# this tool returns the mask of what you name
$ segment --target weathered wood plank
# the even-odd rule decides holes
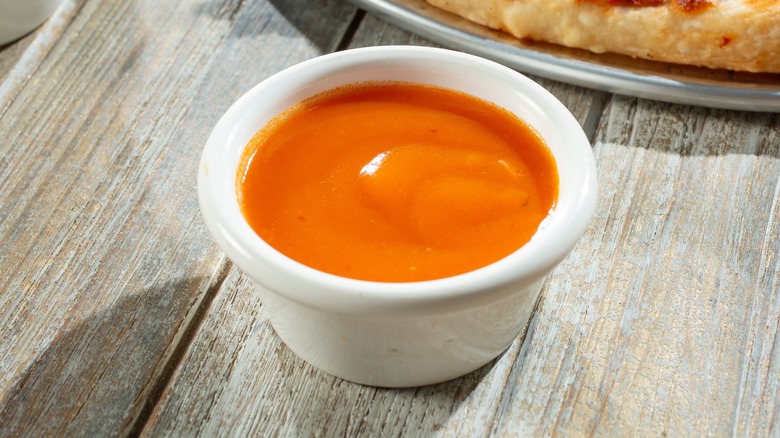
[[[66,0],[57,36],[34,36],[0,52],[0,91],[0,124],[0,411],[0,435],[104,435],[144,433],[151,435],[299,435],[402,436],[438,433],[449,436],[576,435],[780,435],[780,118],[776,115],[717,111],[613,96],[540,80],[572,110],[593,140],[600,173],[601,191],[596,217],[583,241],[545,284],[541,304],[527,331],[493,364],[455,381],[423,388],[391,390],[359,386],[327,376],[304,363],[281,344],[264,317],[262,304],[247,279],[225,261],[206,233],[198,215],[194,189],[197,162],[203,142],[222,111],[253,84],[288,65],[337,48],[356,10],[339,0],[311,2],[226,0],[206,2]],[[366,15],[350,45],[431,44]]]
[[[335,48],[354,9],[340,2],[318,2],[317,14],[285,16],[278,10],[305,10],[300,3],[284,2],[278,7],[266,2],[218,1],[207,2],[153,1],[85,1],[44,57],[35,56],[31,76],[17,85],[0,119],[0,330],[0,435],[126,434],[141,426],[182,353],[181,346],[192,334],[224,276],[225,262],[206,232],[198,212],[194,181],[201,149],[213,125],[228,106],[251,85],[281,67]],[[14,79],[13,66],[3,78],[3,87]],[[14,58],[24,61],[28,51]]]
[[[80,9],[84,0],[64,0],[61,5],[50,18],[36,29],[18,40],[0,47],[0,115],[5,111],[30,77],[34,74]]]
[[[536,321],[536,330],[524,347],[494,431],[500,434],[515,431],[536,431],[545,434],[652,435],[731,435],[765,436],[778,433],[777,413],[780,408],[778,385],[778,250],[778,192],[780,185],[780,121],[776,115],[716,111],[616,97],[607,109],[595,145],[602,189],[595,221],[581,245],[555,272],[547,285]]]
[[[438,385],[414,389],[392,390],[360,386],[331,377],[309,366],[287,349],[276,336],[264,316],[261,303],[250,282],[237,271],[232,271],[182,364],[144,432],[153,436],[172,436],[204,434],[244,435],[290,435],[401,436],[439,432],[460,436],[483,436],[489,433],[521,345],[520,338],[494,363],[460,379]],[[408,44],[431,45],[426,41],[369,16],[362,22],[352,42],[352,47],[386,44]],[[547,86],[571,108],[582,123],[588,119],[590,103],[600,100],[601,94],[566,85],[549,82]]]

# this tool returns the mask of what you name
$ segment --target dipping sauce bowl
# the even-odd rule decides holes
[[[483,58],[444,49],[420,47],[388,46],[349,50],[318,57],[289,68],[261,82],[233,104],[215,126],[205,146],[199,167],[198,186],[200,207],[209,232],[231,261],[256,284],[272,326],[286,345],[301,358],[325,372],[353,382],[381,387],[405,387],[431,384],[459,377],[479,368],[499,356],[525,328],[538,298],[543,280],[577,243],[589,224],[595,205],[597,186],[595,164],[590,144],[577,121],[553,95],[520,73]],[[332,88],[369,81],[397,81],[419,83],[457,90],[496,104],[520,117],[538,132],[550,149],[558,169],[559,189],[556,205],[531,240],[510,255],[481,269],[441,279],[413,282],[380,282],[351,279],[321,272],[290,259],[263,241],[245,221],[237,196],[237,174],[247,143],[273,118],[303,100]]]

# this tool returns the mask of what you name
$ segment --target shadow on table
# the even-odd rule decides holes
[[[43,436],[76,434],[86,436],[107,436],[132,431],[132,420],[154,401],[155,392],[163,388],[177,358],[183,354],[182,347],[172,348],[174,336],[194,301],[193,297],[203,282],[204,278],[193,278],[146,289],[137,294],[123,296],[100,311],[71,327],[65,322],[64,327],[44,351],[38,354],[21,376],[13,381],[6,400],[0,401],[0,435],[19,436]]]
[[[285,376],[269,377],[282,386],[272,402],[274,412],[282,412],[284,420],[271,430],[280,435],[321,436],[392,436],[414,434],[424,436],[444,429],[451,417],[457,415],[463,405],[468,403],[472,394],[490,374],[498,359],[462,377],[438,384],[411,388],[383,388],[360,385],[330,376],[306,363],[287,348],[280,344],[278,360],[292,370]]]
[[[238,1],[234,2],[216,1],[200,3],[195,6],[195,15],[207,16],[214,20],[231,22],[230,36],[234,38],[265,34],[277,34],[287,38],[294,37],[297,33],[302,35],[322,52],[326,53],[335,50],[355,17],[355,7],[343,0],[307,0],[303,1],[281,0],[270,0],[266,2],[256,2]],[[263,53],[273,53],[274,47],[264,48]],[[285,56],[284,47],[279,47],[278,56]]]
[[[7,399],[0,402],[0,435],[57,436],[73,434],[87,436],[132,435],[141,431],[171,379],[181,359],[186,357],[190,343],[182,340],[174,347],[174,334],[183,331],[194,337],[195,331],[179,325],[195,301],[193,297],[205,279],[194,278],[145,289],[136,294],[124,296],[78,323],[64,323],[62,331],[31,363],[23,374],[10,383]],[[197,391],[195,397],[171,400],[167,408],[188,412],[201,419],[211,419],[198,426],[206,430],[225,427],[250,425],[271,432],[283,434],[313,433],[326,435],[381,434],[408,431],[423,433],[441,430],[453,415],[462,415],[462,406],[470,401],[472,393],[491,373],[495,361],[463,377],[440,384],[408,389],[386,389],[358,385],[324,374],[304,362],[281,343],[267,322],[260,322],[256,332],[245,340],[247,349],[236,364],[228,357],[216,358],[226,368],[210,373],[200,373],[191,380],[199,387],[230,386],[223,399],[217,400]],[[252,367],[258,341],[277,353],[275,358],[266,358],[264,366]],[[203,320],[206,303],[195,310],[194,320]],[[208,338],[194,340],[193,348],[207,348]],[[260,385],[270,391],[261,396],[256,390],[242,391]],[[226,380],[221,383],[212,381],[215,376]],[[260,410],[252,412],[248,405]]]
[[[333,51],[339,44],[344,30],[354,17],[355,9],[349,2],[341,0],[321,0],[302,2],[283,0],[269,0],[270,4],[292,25],[311,42],[324,52]]]

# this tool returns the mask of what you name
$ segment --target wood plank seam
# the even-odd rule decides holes
[[[606,92],[594,92],[593,99],[589,108],[586,116],[582,123],[582,128],[592,146],[594,142],[596,133],[611,95]]]
[[[181,364],[207,316],[215,299],[233,266],[223,254],[213,273],[192,317],[186,322],[181,335],[170,356],[163,365],[163,369],[156,381],[149,382],[147,396],[145,401],[136,418],[128,421],[128,427],[124,428],[130,436],[140,436],[155,410],[158,406]]]
[[[350,46],[352,41],[366,14],[365,10],[357,9],[345,31],[337,45],[335,51],[341,51],[346,49]]]

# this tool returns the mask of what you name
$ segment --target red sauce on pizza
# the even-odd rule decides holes
[[[705,9],[713,5],[711,0],[578,0],[582,2],[601,4],[612,6],[636,6],[640,7],[645,6],[660,6],[671,2],[671,6],[682,11],[691,13],[703,11]]]

